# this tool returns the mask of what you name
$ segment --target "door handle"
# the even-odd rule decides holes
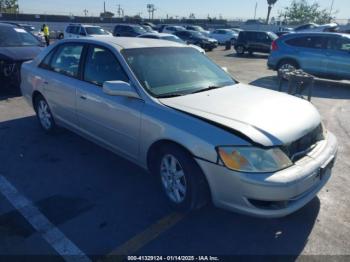
[[[87,100],[87,97],[83,96],[81,96],[79,97],[83,100]]]
[[[48,85],[49,84],[48,81],[44,81],[43,84]]]

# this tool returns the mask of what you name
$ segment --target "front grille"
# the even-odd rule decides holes
[[[316,144],[318,142],[324,139],[323,131],[323,127],[321,123],[319,126],[312,131],[306,135],[288,145],[284,146],[284,150],[292,161],[295,161],[305,156],[308,152],[312,150]]]

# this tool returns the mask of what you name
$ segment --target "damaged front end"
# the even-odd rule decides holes
[[[20,68],[22,63],[20,62],[16,62],[9,60],[0,60],[0,76],[1,86],[8,87],[18,87],[20,83]]]

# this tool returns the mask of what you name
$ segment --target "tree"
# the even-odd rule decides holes
[[[100,13],[100,17],[103,18],[110,18],[114,17],[115,14],[111,12],[107,11],[106,12]]]
[[[325,9],[321,9],[320,4],[316,3],[309,4],[307,0],[293,0],[290,6],[285,8],[283,12],[280,13],[280,17],[284,17],[288,22],[290,24],[301,24],[313,22],[322,24],[323,23],[329,23],[333,18],[329,11]]]
[[[273,6],[277,1],[278,0],[267,0],[268,7],[268,11],[266,20],[266,24],[267,24],[269,23],[271,11]]]
[[[18,0],[0,0],[0,14],[1,12],[10,13],[17,13],[18,11]]]

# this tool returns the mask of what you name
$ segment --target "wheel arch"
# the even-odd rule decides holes
[[[43,94],[39,91],[37,90],[35,90],[32,95],[32,105],[34,109],[35,107],[35,103],[37,98],[42,97],[44,98]]]
[[[288,61],[293,63],[297,65],[298,68],[300,68],[300,63],[297,59],[290,57],[285,57],[281,59],[280,59],[277,64],[277,68],[276,66],[277,70],[278,70],[280,66],[283,62],[288,62]]]
[[[191,156],[193,157],[194,156],[192,152],[187,148],[183,145],[178,142],[175,141],[170,139],[160,139],[162,140],[155,141],[149,148],[147,152],[147,167],[150,172],[153,173],[155,167],[154,166],[155,161],[158,153],[159,153],[160,148],[167,146],[175,146],[182,149],[183,150]]]
[[[158,151],[159,152],[160,148],[167,146],[174,146],[179,148],[185,152],[186,153],[191,157],[195,157],[195,155],[187,148],[178,142],[175,141],[170,139],[162,139],[153,143],[149,148],[147,152],[147,166],[149,171],[152,175],[156,173],[155,170],[155,164]],[[207,192],[208,192],[210,201],[212,201],[212,190],[211,188],[205,172],[203,171],[201,166],[194,160],[194,161],[196,165],[201,171],[203,177]]]

